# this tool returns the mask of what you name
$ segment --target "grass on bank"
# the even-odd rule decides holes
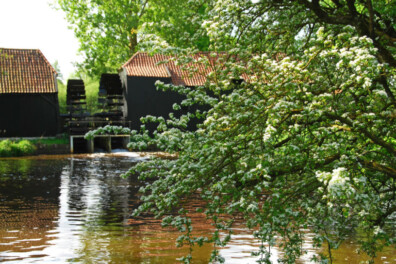
[[[44,138],[34,139],[28,140],[34,144],[50,145],[61,144],[69,144],[69,138],[65,136],[64,137],[56,138]]]

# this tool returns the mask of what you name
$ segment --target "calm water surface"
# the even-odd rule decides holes
[[[159,221],[151,218],[133,219],[129,216],[139,202],[138,191],[140,184],[134,176],[124,180],[118,176],[140,159],[135,155],[99,155],[46,157],[14,159],[0,159],[0,262],[7,263],[163,263],[177,263],[176,258],[187,255],[187,249],[175,247],[175,240],[179,234],[173,230],[161,228]],[[250,252],[257,249],[259,245],[252,237],[243,225],[237,226],[230,245],[220,250],[227,263],[255,263],[255,258],[250,256]],[[349,241],[339,250],[334,252],[336,263],[358,263],[365,258],[355,253],[356,247],[353,241]],[[204,235],[209,234],[211,227],[201,214],[193,215],[195,233]],[[194,263],[208,263],[212,247],[207,245],[200,248],[194,248]],[[396,263],[396,249],[388,248],[377,258],[376,263]],[[304,246],[308,251],[308,255],[300,260],[300,263],[309,263],[309,258],[317,252],[311,246],[309,231]],[[274,247],[274,263],[282,253]]]

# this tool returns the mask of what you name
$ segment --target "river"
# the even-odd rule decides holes
[[[135,175],[126,179],[120,177],[131,165],[141,159],[136,153],[122,153],[118,155],[99,154],[87,155],[43,156],[9,159],[0,159],[0,262],[5,263],[154,263],[178,263],[175,259],[187,254],[188,248],[177,248],[174,243],[179,234],[175,230],[162,228],[159,220],[150,217],[134,219],[130,216],[132,211],[139,203],[138,190],[141,184]],[[258,249],[259,243],[255,241],[243,224],[236,224],[231,241],[227,247],[220,249],[220,253],[228,263],[256,263],[250,252]],[[334,252],[335,263],[358,263],[366,258],[356,253],[355,241],[351,239],[338,250]],[[213,248],[209,244],[202,247],[195,247],[193,253],[193,263],[207,263]],[[195,234],[208,235],[212,229],[203,216],[197,213],[193,215]],[[396,263],[396,248],[387,248],[376,258],[376,263]],[[311,235],[307,229],[307,238],[303,246],[309,254],[300,259],[299,263],[310,263],[309,258],[321,251],[312,247]],[[273,263],[282,255],[281,249],[273,248]]]

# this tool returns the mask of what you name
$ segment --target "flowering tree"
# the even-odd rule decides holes
[[[212,106],[208,111],[197,111],[177,118],[171,115],[168,120],[149,116],[144,120],[158,122],[158,130],[153,137],[135,132],[132,147],[141,148],[154,144],[165,151],[178,154],[178,159],[172,160],[155,159],[140,163],[130,169],[130,173],[138,172],[141,179],[154,179],[152,183],[143,188],[143,203],[135,213],[152,212],[159,217],[178,209],[178,214],[164,217],[164,225],[174,225],[184,232],[177,242],[191,245],[212,242],[215,246],[211,261],[223,261],[215,247],[226,245],[230,236],[220,237],[220,230],[231,235],[234,216],[243,217],[255,237],[263,243],[256,253],[261,263],[270,263],[271,246],[277,245],[286,252],[280,261],[292,264],[302,253],[303,227],[310,227],[315,234],[315,246],[327,246],[329,252],[315,257],[316,261],[333,262],[331,251],[338,248],[348,235],[358,232],[361,236],[360,247],[373,259],[382,246],[396,243],[394,218],[396,209],[396,146],[395,17],[396,1],[330,0],[272,0],[252,1],[248,0],[223,0],[216,3],[210,13],[211,19],[204,23],[213,51],[227,51],[222,63],[209,75],[206,87],[189,88],[158,84],[161,89],[171,89],[187,95],[181,105],[204,104]],[[191,234],[191,223],[183,201],[196,194],[206,203],[201,209],[213,223],[216,229],[211,238],[195,237]],[[189,119],[202,116],[204,120],[196,132],[185,131]],[[187,263],[192,259],[190,255],[182,259]],[[238,84],[233,80],[242,78],[244,82]],[[204,57],[194,63],[205,63]],[[187,55],[182,61],[191,61]],[[175,111],[181,106],[174,104]]]

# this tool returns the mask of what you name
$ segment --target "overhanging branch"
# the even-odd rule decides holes
[[[372,133],[368,131],[368,130],[361,127],[359,128],[355,128],[353,122],[345,118],[332,113],[325,113],[325,116],[332,120],[337,120],[347,125],[352,129],[357,131],[363,134],[370,139],[376,144],[383,147],[384,148],[391,154],[395,156],[396,156],[396,150],[394,146],[386,142]]]

